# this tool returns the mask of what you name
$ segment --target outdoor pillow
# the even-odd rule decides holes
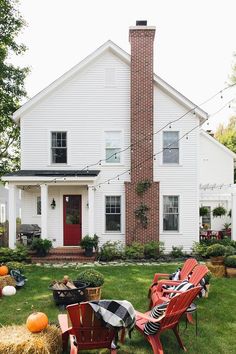
[[[177,272],[172,273],[169,278],[170,280],[174,280],[175,281],[180,280],[180,276],[181,268],[179,268],[175,271]]]
[[[157,333],[161,326],[159,322],[154,323],[155,322],[148,322],[146,323],[144,327],[144,334],[149,335],[153,335]],[[166,310],[168,303],[169,302],[165,302],[165,303],[155,306],[150,313],[150,317],[157,319],[161,316],[162,316],[164,311]]]
[[[185,280],[181,282],[181,283],[176,286],[174,286],[171,290],[179,291],[183,292],[188,290],[194,287],[195,286],[186,279]],[[171,293],[170,293],[169,297],[172,298],[177,295],[179,294],[177,293],[173,293],[175,292]]]

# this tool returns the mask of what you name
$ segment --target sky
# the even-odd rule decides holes
[[[110,39],[130,54],[130,46],[128,38],[128,27],[135,25],[136,20],[148,20],[148,25],[157,27],[154,46],[154,72],[196,104],[199,105],[227,86],[227,82],[231,69],[233,54],[236,50],[236,0],[88,0],[20,0],[19,10],[26,21],[27,26],[17,39],[28,47],[28,51],[21,57],[10,57],[11,62],[17,65],[30,67],[31,72],[26,81],[26,88],[29,99],[36,94],[92,52],[109,39]],[[220,94],[201,107],[212,116],[205,128],[215,130],[220,123],[227,124],[229,117],[234,114],[233,109],[228,107],[227,102],[236,96],[236,86]],[[227,106],[217,114],[213,114],[223,106]]]

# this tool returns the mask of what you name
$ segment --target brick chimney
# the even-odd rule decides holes
[[[155,240],[159,241],[159,182],[153,182],[153,45],[155,33],[155,27],[147,26],[147,21],[137,21],[136,26],[130,27],[129,34],[129,38],[131,45],[131,145],[131,181],[126,183],[126,244],[130,244],[135,241],[143,243]],[[145,190],[138,193],[137,188]],[[148,186],[146,190],[144,185]]]

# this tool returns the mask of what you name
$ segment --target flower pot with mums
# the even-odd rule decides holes
[[[224,259],[224,264],[226,268],[226,273],[227,277],[236,277],[236,255],[232,255],[227,257]]]
[[[224,261],[224,257],[226,253],[227,250],[226,247],[220,244],[214,244],[208,247],[207,246],[206,256],[210,257],[211,263],[214,265],[223,265]]]
[[[88,269],[78,274],[78,276],[77,280],[81,282],[89,284],[85,291],[86,291],[86,300],[89,301],[96,300],[100,300],[101,296],[101,286],[103,285],[104,281],[104,275],[99,272],[93,269]]]

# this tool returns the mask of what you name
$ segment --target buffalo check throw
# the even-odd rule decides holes
[[[130,332],[134,328],[135,322],[135,311],[131,303],[125,300],[121,301],[117,300],[101,300],[99,301],[90,301],[89,303],[98,318],[103,320],[106,325],[114,327],[118,329],[125,328]]]

